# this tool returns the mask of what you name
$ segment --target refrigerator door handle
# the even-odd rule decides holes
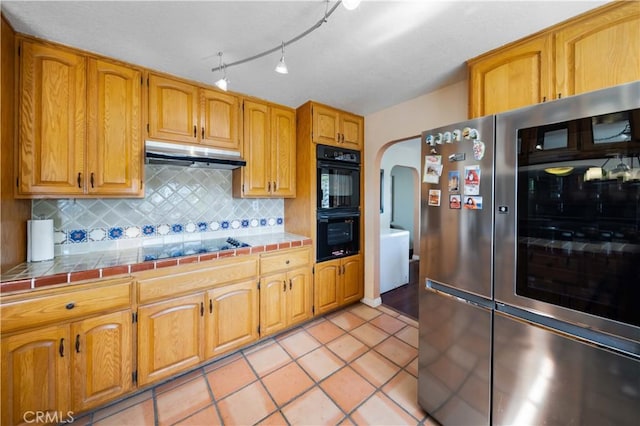
[[[461,302],[470,304],[485,309],[493,309],[494,305],[494,301],[469,293],[458,290],[444,285],[431,280],[427,279],[426,284],[426,288],[428,291],[432,291],[446,297],[453,298]]]

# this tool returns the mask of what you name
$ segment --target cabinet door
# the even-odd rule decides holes
[[[470,93],[469,114],[471,118],[492,114],[542,102],[546,99],[551,99],[553,91],[553,60],[550,35],[542,36],[517,44],[512,47],[502,49],[498,52],[469,62],[470,66]]]
[[[270,166],[272,186],[271,195],[279,197],[295,197],[296,193],[296,122],[295,111],[280,108],[273,106],[271,110],[271,145],[270,154],[271,162]]]
[[[73,340],[73,354],[74,358],[72,375],[73,389],[73,409],[78,412],[83,411],[124,394],[130,390],[132,383],[132,325],[131,310],[126,310],[89,319],[72,324],[71,329],[71,336]]]
[[[261,336],[272,334],[283,329],[288,325],[287,320],[287,278],[285,273],[281,273],[262,277],[260,284],[260,332]]]
[[[88,131],[87,154],[87,193],[94,194],[128,196],[142,195],[142,153],[143,147],[141,139],[141,70],[98,60],[90,59],[88,63]]]
[[[331,145],[339,145],[340,139],[340,129],[339,114],[336,110],[319,105],[312,105],[312,116],[313,128],[312,132],[313,138],[313,142]]]
[[[289,272],[287,275],[287,311],[288,325],[302,322],[312,317],[312,295],[311,272],[309,267],[304,267]]]
[[[149,136],[153,138],[164,139],[172,141],[198,143],[198,119],[199,95],[198,88],[192,85],[175,80],[150,74],[149,79]]]
[[[65,420],[59,416],[66,416],[69,409],[70,393],[69,386],[70,362],[72,346],[69,340],[69,325],[49,327],[2,338],[2,425],[23,425],[36,423],[35,413],[45,412],[51,422],[59,423]]]
[[[206,331],[207,358],[212,357],[250,343],[258,339],[259,318],[258,313],[258,295],[257,284],[256,280],[252,280],[234,284],[226,285],[211,290],[207,293],[208,303],[211,308],[207,318]]]
[[[341,139],[345,147],[354,150],[361,150],[364,138],[364,119],[361,117],[353,114],[341,113],[341,124],[342,134]]]
[[[363,296],[362,262],[359,255],[343,259],[342,266],[342,287],[343,291],[342,296],[343,296],[342,303],[347,304],[359,301]]]
[[[140,307],[138,311],[138,382],[141,386],[182,371],[188,367],[196,365],[204,360],[202,343],[203,339],[203,319],[204,309],[202,292],[197,294],[185,296],[166,301]]]
[[[19,176],[18,195],[77,195],[83,193],[86,179],[84,174],[86,109],[86,62],[84,57],[59,49],[45,45],[23,41],[21,47],[20,77],[19,148]]]
[[[338,290],[338,280],[341,276],[339,259],[316,264],[315,279],[314,287],[316,314],[320,314],[329,311],[338,307],[340,303],[340,298]]]
[[[601,13],[584,18],[556,33],[556,68],[557,90],[563,96],[574,95],[633,81],[640,80],[640,11],[640,7],[637,2],[621,2]]]
[[[269,111],[267,105],[250,101],[245,101],[244,106],[244,157],[248,164],[242,169],[243,177],[243,190],[242,192],[244,196],[269,196],[271,189],[271,183],[269,171],[270,165],[269,137],[270,131]]]
[[[236,150],[240,150],[239,111],[239,100],[236,96],[205,89],[201,89],[200,126],[201,126],[200,135],[201,143],[204,144],[225,149]]]

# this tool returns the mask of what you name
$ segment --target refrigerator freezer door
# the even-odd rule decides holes
[[[422,285],[427,279],[490,299],[492,295],[493,229],[493,201],[495,116],[489,116],[423,132],[422,137],[421,231],[420,268]],[[437,174],[437,167],[427,167],[424,163],[434,157],[443,164],[439,178]],[[437,143],[441,135],[457,135],[461,137],[443,137],[443,143]],[[433,191],[440,191],[439,204],[437,195]],[[450,203],[451,196],[458,200]],[[428,143],[433,138],[433,144]]]
[[[613,352],[517,319],[506,314],[495,312],[494,317],[493,425],[571,424],[578,425],[637,425],[640,418],[640,360]]]
[[[423,288],[420,290],[418,402],[425,411],[442,425],[488,425],[490,421],[490,379],[491,331],[492,313],[489,309],[465,302],[458,298]]]

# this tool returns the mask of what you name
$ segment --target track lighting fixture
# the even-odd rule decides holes
[[[281,74],[288,74],[288,70],[287,66],[285,62],[284,54],[284,50],[285,44],[283,40],[282,45],[282,54],[281,58],[279,62],[275,68],[275,71]]]
[[[223,71],[224,74],[222,79],[216,81],[215,85],[221,89],[226,91],[229,82],[226,77],[226,68],[249,62],[275,52],[281,49],[282,54],[279,62],[275,69],[277,73],[287,74],[288,72],[284,57],[284,47],[296,42],[314,31],[328,21],[328,19],[341,3],[348,11],[357,8],[361,0],[339,0],[329,9],[330,0],[326,0],[326,8],[324,16],[311,27],[295,37],[287,41],[283,41],[280,45],[250,57],[227,64],[222,63],[222,52],[217,53],[220,58],[219,66],[211,69],[212,72]]]
[[[219,65],[218,69],[221,69],[223,72],[223,77],[215,82],[214,85],[220,89],[224,91],[227,91],[229,81],[228,80],[226,76],[226,67],[223,63],[222,61],[222,57],[223,53],[222,52],[218,52],[219,60]]]

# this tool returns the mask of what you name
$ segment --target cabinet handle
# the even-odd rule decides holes
[[[268,192],[271,192],[271,183],[269,180],[268,185]]]
[[[341,266],[338,266],[338,276],[341,275]]]
[[[65,307],[68,310],[70,310],[74,308],[75,307],[75,303],[73,302],[68,303]]]
[[[205,303],[201,302],[201,307],[200,312],[201,316],[204,316],[204,304]]]
[[[558,93],[558,97],[556,98],[561,99],[562,98],[562,94],[560,93]]]
[[[543,97],[543,102],[546,102],[546,96]]]
[[[341,268],[342,268],[342,273],[344,276],[345,272],[345,267],[343,264]]]
[[[212,299],[209,299],[209,310],[211,314],[213,310]]]
[[[194,138],[197,137],[197,127],[195,124],[193,127],[193,136]]]
[[[292,290],[292,281],[293,280],[289,279],[289,290]]]
[[[287,291],[286,290],[286,280],[283,280],[283,292]]]
[[[202,127],[201,134],[201,139],[204,139],[205,137],[205,129],[206,128]]]
[[[64,338],[61,338],[60,341],[59,347],[59,351],[60,357],[64,357]]]
[[[76,336],[75,347],[76,353],[80,353],[80,336],[78,333]]]
[[[78,189],[79,188],[81,188],[81,172],[79,172],[77,178]]]
[[[341,134],[341,142],[344,143],[345,139],[344,134]]]
[[[276,182],[274,180],[273,185],[273,191],[276,192],[277,190]]]
[[[90,180],[91,188],[94,188],[94,174],[92,171],[90,175]]]
[[[337,133],[336,136],[336,141],[339,142],[340,142],[340,133]]]

